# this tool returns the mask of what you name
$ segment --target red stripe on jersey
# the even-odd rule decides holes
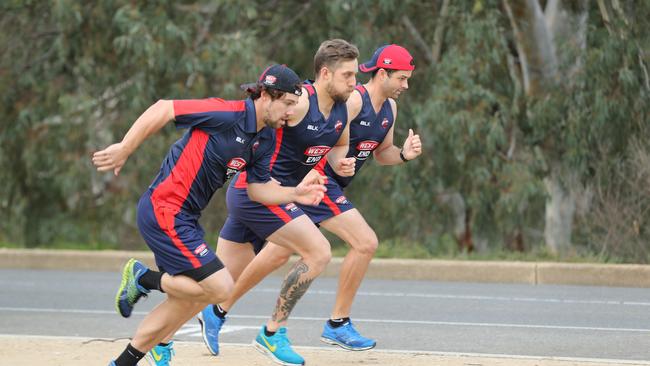
[[[267,208],[273,213],[281,219],[282,219],[284,223],[288,223],[292,220],[290,216],[279,206],[275,205],[266,205]]]
[[[187,247],[178,236],[177,232],[175,230],[175,215],[178,211],[174,210],[158,205],[152,195],[151,200],[152,204],[157,221],[162,230],[168,235],[174,244],[189,261],[195,269],[201,267],[201,263]]]
[[[326,175],[324,169],[327,162],[327,156],[325,155],[314,168],[317,171],[322,175],[324,176]]]
[[[209,139],[209,135],[205,132],[199,129],[194,129],[178,160],[168,176],[156,187],[152,193],[152,199],[158,202],[165,203],[166,207],[179,211],[183,205],[189,194],[191,187],[202,164],[206,145]]]
[[[339,208],[331,199],[327,194],[325,194],[322,201],[323,202],[327,205],[334,214],[335,216],[341,214],[341,210]]]
[[[278,128],[277,130],[276,128],[276,145],[272,156],[270,162],[269,171],[272,171],[272,169],[276,161],[281,147],[283,136],[283,130],[282,128]]]
[[[234,185],[235,188],[241,188],[246,189],[247,187],[247,175],[246,171],[241,171],[243,172],[239,173],[238,177]]]
[[[209,99],[191,100],[173,100],[174,111],[174,115],[177,116],[197,113],[214,112],[236,112],[245,111],[245,100],[233,101],[229,101],[218,98],[207,98]]]
[[[366,92],[366,90],[364,86],[362,85],[357,85],[355,89],[359,91],[361,95],[364,95]]]
[[[305,85],[303,86],[307,89],[308,93],[310,96],[314,94],[315,93],[315,89],[314,89],[313,85]]]

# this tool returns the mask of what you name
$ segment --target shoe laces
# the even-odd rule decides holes
[[[355,328],[350,320],[346,324],[342,326],[347,330],[348,335],[349,333],[350,338],[362,338],[360,334]]]
[[[286,334],[286,328],[280,328],[275,335],[276,344],[278,348],[284,348],[291,345],[291,341],[288,338]]]

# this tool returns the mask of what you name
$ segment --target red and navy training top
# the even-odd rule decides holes
[[[356,161],[355,170],[355,177],[372,153],[384,140],[388,132],[393,125],[394,121],[394,117],[392,108],[388,99],[382,104],[379,111],[375,112],[368,92],[363,85],[359,85],[355,88],[360,94],[362,98],[362,107],[358,115],[351,121],[350,128],[350,140],[348,152],[345,157],[355,157]],[[354,176],[347,177],[339,176],[333,169],[325,159],[315,168],[322,173],[335,180],[341,187],[345,187],[350,184]]]
[[[263,183],[270,180],[269,167],[275,144],[275,130],[266,127],[257,132],[256,114],[254,104],[251,99],[232,101],[215,98],[197,100],[173,100],[176,128],[189,128],[185,135],[173,144],[162,164],[159,174],[150,186],[152,200],[160,205],[190,214],[199,216],[216,190],[223,186],[226,180],[245,167],[248,183]]]
[[[311,82],[305,81],[304,86],[309,95],[309,108],[304,118],[296,126],[286,126],[276,130],[276,139],[275,150],[270,161],[270,175],[284,186],[297,186],[305,176],[331,149],[338,141],[347,123],[347,108],[345,102],[334,104],[327,119],[319,110],[317,94]],[[246,174],[242,173],[236,180],[235,188],[245,188]]]

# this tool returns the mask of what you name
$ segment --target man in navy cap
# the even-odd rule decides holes
[[[138,226],[145,241],[154,254],[159,271],[152,270],[133,258],[125,265],[115,302],[117,311],[124,317],[129,317],[136,302],[152,290],[158,290],[167,294],[167,298],[145,317],[132,340],[121,355],[109,364],[117,366],[134,366],[149,351],[208,304],[222,301],[228,298],[233,286],[232,277],[204,239],[204,233],[198,222],[201,213],[216,190],[223,186],[224,182],[239,171],[245,171],[249,194],[252,199],[270,205],[294,202],[305,204],[317,204],[323,196],[324,187],[319,184],[301,183],[297,187],[281,186],[270,179],[269,164],[275,145],[275,129],[283,126],[292,115],[302,91],[302,83],[296,73],[284,65],[273,65],[265,70],[255,84],[246,86],[250,99],[233,101],[215,98],[196,100],[160,100],[144,112],[135,122],[121,141],[95,153],[92,160],[99,171],[112,171],[118,175],[127,158],[149,136],[174,119],[177,128],[187,128],[185,135],[173,144],[161,167],[158,175],[139,201],[137,213]],[[157,345],[154,355],[155,362],[168,360],[171,355],[171,344]]]

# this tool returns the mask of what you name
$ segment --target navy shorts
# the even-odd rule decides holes
[[[152,201],[151,192],[147,191],[142,196],[138,204],[137,217],[137,223],[142,236],[154,255],[157,266],[162,271],[173,275],[182,274],[187,275],[199,282],[203,279],[223,268],[223,265],[204,240],[204,232],[198,222],[197,217]]]
[[[267,238],[279,229],[297,217],[304,215],[303,211],[294,203],[279,205],[265,205],[251,200],[248,196],[247,190],[242,188],[236,188],[231,185],[227,190],[226,201],[229,215],[219,235],[224,239],[240,243],[252,242],[257,253],[260,250]]]
[[[322,201],[317,206],[303,205],[298,205],[302,210],[314,223],[319,224],[324,221],[354,208],[354,206],[345,196],[342,188],[335,180],[330,177],[328,177],[326,185],[327,191]]]

